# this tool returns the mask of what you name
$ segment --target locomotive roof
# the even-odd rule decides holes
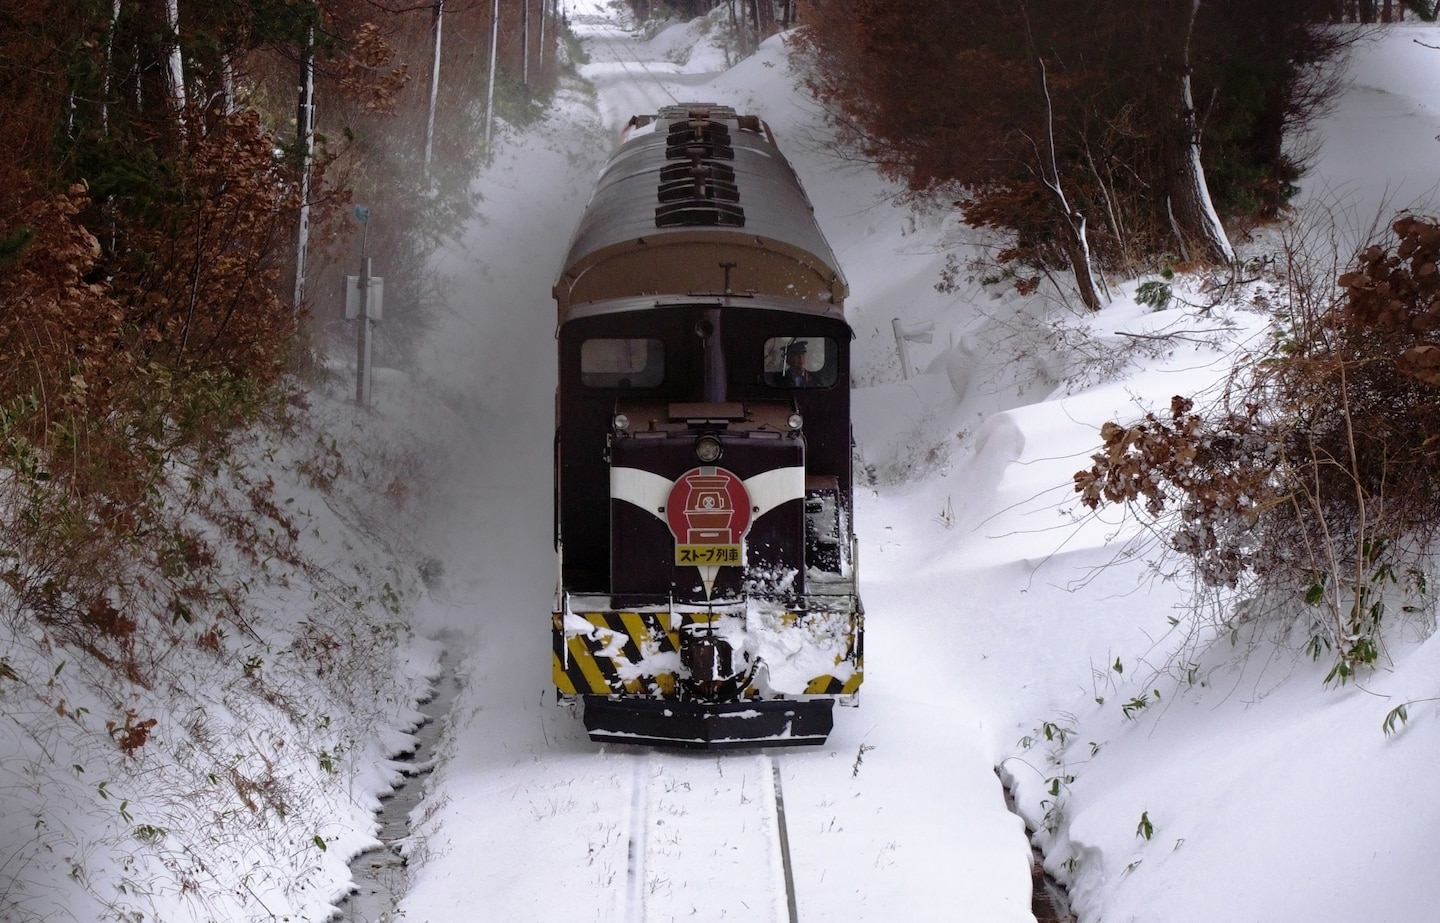
[[[574,235],[555,292],[562,324],[573,305],[613,298],[704,293],[765,294],[797,299],[800,311],[808,300],[818,312],[842,306],[849,288],[793,169],[777,148],[767,126],[755,116],[738,116],[729,108],[703,104],[686,104],[633,120],[622,143],[605,167]]]

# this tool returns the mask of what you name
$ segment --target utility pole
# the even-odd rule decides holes
[[[370,380],[371,342],[368,297],[371,280],[371,258],[362,257],[358,288],[359,306],[357,348],[357,372],[356,401],[363,407],[370,407]]]

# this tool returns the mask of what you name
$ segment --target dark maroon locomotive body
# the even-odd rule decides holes
[[[562,701],[584,700],[586,727],[595,739],[696,747],[820,744],[831,729],[834,703],[852,704],[862,678],[863,612],[856,587],[852,503],[849,355],[852,334],[843,314],[846,283],[794,172],[762,120],[715,105],[689,104],[633,119],[582,217],[557,285],[559,364],[555,456],[556,538],[560,578],[552,614],[555,682]]]

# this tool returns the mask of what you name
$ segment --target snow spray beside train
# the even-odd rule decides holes
[[[707,748],[819,744],[832,728],[834,703],[852,704],[863,676],[863,611],[857,590],[852,498],[849,355],[852,333],[842,311],[848,287],[795,174],[763,120],[713,104],[683,104],[631,120],[580,221],[557,283],[559,372],[555,445],[555,537],[560,576],[553,614],[553,677],[562,702],[583,700],[586,728],[595,740]]]

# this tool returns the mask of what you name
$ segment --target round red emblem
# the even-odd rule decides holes
[[[694,468],[676,480],[670,492],[665,509],[667,522],[678,546],[739,546],[751,522],[751,500],[742,481],[727,469],[711,466]]]

